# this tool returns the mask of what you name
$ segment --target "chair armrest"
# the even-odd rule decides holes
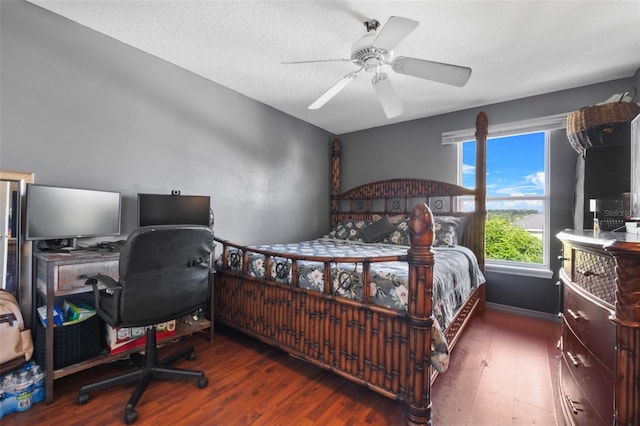
[[[117,291],[122,289],[121,285],[115,280],[110,276],[98,273],[90,275],[84,274],[79,277],[86,280],[85,285],[97,286],[101,289],[113,290]]]
[[[112,326],[115,326],[120,323],[120,319],[119,315],[120,309],[120,294],[122,287],[119,283],[110,276],[98,273],[90,275],[84,274],[79,277],[86,279],[84,284],[93,286],[94,304],[95,308],[100,317]],[[102,297],[113,299],[109,309],[104,309],[101,299]]]

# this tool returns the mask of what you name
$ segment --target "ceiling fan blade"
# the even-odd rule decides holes
[[[391,51],[419,25],[418,22],[407,18],[391,16],[384,26],[380,31],[372,44],[372,47],[382,50]]]
[[[449,64],[425,60],[399,56],[394,59],[391,65],[393,70],[398,73],[435,81],[442,83],[460,87],[464,86],[469,79],[472,71],[470,67],[465,67]]]
[[[388,119],[399,116],[404,113],[404,108],[393,86],[389,77],[386,73],[378,73],[373,77],[372,82],[380,102]]]
[[[335,96],[357,77],[358,71],[354,71],[346,75],[336,83],[330,88],[307,108],[311,110],[315,110],[321,108],[324,104],[330,100]]]
[[[341,59],[331,59],[313,60],[291,61],[286,61],[280,63],[282,64],[304,64],[311,63],[332,62],[352,62],[352,60],[343,58]]]

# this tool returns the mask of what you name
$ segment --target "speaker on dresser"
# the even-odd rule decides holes
[[[593,229],[593,214],[590,210],[590,199],[604,200],[609,199],[622,200],[623,194],[630,192],[630,176],[631,168],[630,163],[631,147],[630,143],[622,145],[606,145],[587,148],[577,159],[574,201],[574,229]]]

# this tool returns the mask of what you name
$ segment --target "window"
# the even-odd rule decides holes
[[[548,192],[547,171],[548,131],[536,131],[529,133],[524,133],[498,137],[489,137],[487,141],[487,193],[486,256],[487,264],[511,268],[535,268],[548,269],[549,262],[548,249],[549,245]],[[461,171],[459,180],[463,186],[471,188],[475,187],[475,140],[467,140],[460,144]]]
[[[487,146],[487,209],[488,213],[487,230],[487,270],[500,271],[512,274],[549,278],[553,275],[549,263],[550,229],[549,142],[553,131],[565,129],[567,113],[546,116],[508,123],[489,124]],[[475,165],[475,129],[463,129],[442,133],[442,144],[457,144],[459,156],[459,184],[468,187],[474,187],[473,172]],[[465,210],[473,210],[473,200],[463,201],[461,208]],[[521,236],[525,243],[519,239],[507,240],[511,230]]]

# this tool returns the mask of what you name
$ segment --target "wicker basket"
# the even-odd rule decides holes
[[[585,108],[567,115],[566,129],[569,140],[574,149],[580,154],[589,147],[603,145],[619,143],[620,140],[624,140],[624,136],[620,134],[629,134],[629,124],[640,112],[640,106],[632,102],[614,102]]]

